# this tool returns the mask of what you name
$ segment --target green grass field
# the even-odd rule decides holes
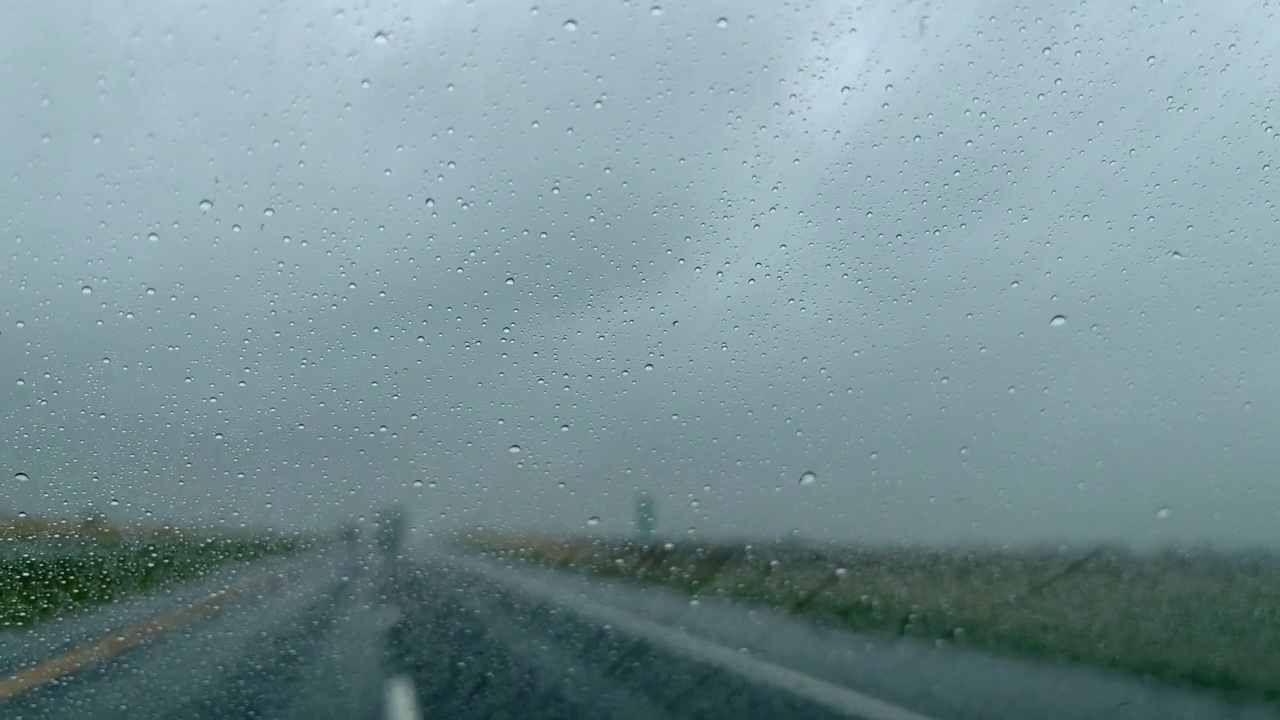
[[[229,562],[250,560],[294,552],[307,544],[303,539],[284,537],[228,537],[212,536],[199,538],[165,537],[145,539],[114,539],[72,542],[29,540],[19,542],[7,541],[0,562],[0,629],[23,627],[47,618],[76,611],[201,576]]]
[[[973,646],[1004,653],[1088,664],[1216,691],[1231,697],[1280,702],[1280,558],[1261,554],[1235,556],[1170,552],[1140,555],[1111,548],[1056,550],[971,550],[805,546],[792,543],[648,544],[596,539],[472,536],[462,542],[469,550],[576,571],[653,583],[696,595],[725,597],[781,609],[820,623]]]

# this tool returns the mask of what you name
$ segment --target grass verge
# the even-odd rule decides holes
[[[142,540],[117,539],[59,543],[36,540],[11,545],[0,559],[0,629],[25,627],[44,619],[65,614],[199,577],[229,562],[251,560],[294,552],[308,545],[308,540],[294,537],[205,537],[197,538],[165,537]]]
[[[1280,702],[1280,558],[1260,553],[1249,555],[1198,554],[1172,551],[1141,555],[1113,548],[1061,550],[973,550],[807,546],[794,543],[637,543],[619,540],[472,536],[461,542],[466,548],[509,559],[521,559],[559,568],[662,585],[695,595],[719,596],[780,609],[821,623],[971,646],[1023,656],[1088,664],[1216,692],[1232,698]]]

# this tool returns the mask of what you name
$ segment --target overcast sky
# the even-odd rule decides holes
[[[876,541],[963,542],[1117,541],[1280,545],[1280,355],[1276,193],[1280,30],[1275,8],[1180,5],[870,1],[862,4],[406,3],[363,9],[336,2],[28,5],[0,29],[0,153],[0,455],[4,508],[44,514],[99,508],[114,516],[321,526],[399,499],[421,525],[629,532],[637,491],[654,493],[663,534],[824,536]]]

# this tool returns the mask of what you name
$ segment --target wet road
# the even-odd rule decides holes
[[[75,670],[10,694],[0,707],[5,718],[420,718],[871,718],[884,719],[1010,717],[1270,717],[1264,708],[1245,708],[1080,669],[1032,666],[957,650],[812,629],[795,621],[716,601],[694,602],[666,593],[427,553],[392,562],[342,548],[237,580],[238,589],[201,613],[182,613],[166,628]],[[64,656],[89,638],[89,627],[71,628],[48,657]],[[204,603],[195,591],[172,601],[186,608]]]

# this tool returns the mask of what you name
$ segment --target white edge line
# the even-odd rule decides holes
[[[927,716],[755,657],[662,625],[619,609],[599,604],[581,597],[549,587],[532,578],[520,578],[519,584],[554,599],[560,603],[626,634],[641,637],[678,653],[725,669],[747,678],[776,687],[807,699],[840,713],[868,720],[933,720]],[[510,579],[498,577],[492,569],[484,568],[487,574],[499,581],[509,583]]]
[[[421,714],[412,680],[402,674],[391,678],[387,682],[384,689],[384,696],[385,720],[421,720]]]

